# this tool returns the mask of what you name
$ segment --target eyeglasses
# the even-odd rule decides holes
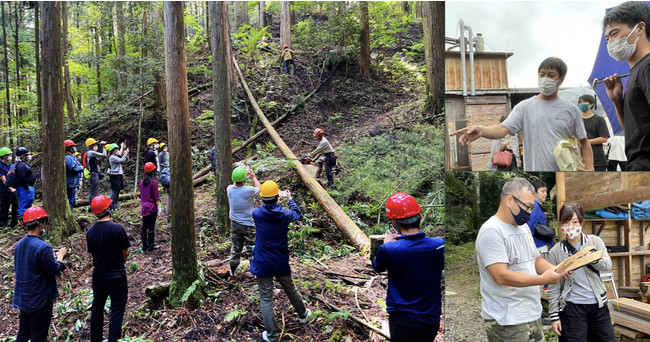
[[[529,206],[527,205],[523,202],[513,195],[511,195],[516,202],[520,208],[528,213],[530,213],[533,211],[534,207],[534,204],[533,206]],[[523,205],[524,207],[523,209],[519,204]]]

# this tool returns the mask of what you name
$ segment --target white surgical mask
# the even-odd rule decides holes
[[[94,151],[97,151],[98,149],[98,148],[96,145],[92,147],[93,152]]]
[[[550,96],[551,95],[557,91],[557,80],[555,80],[545,77],[538,79],[538,86],[540,90],[541,93],[546,96]]]
[[[154,149],[158,149],[159,147],[158,143],[157,145],[156,143],[154,146]]]
[[[634,53],[636,49],[636,44],[640,36],[639,35],[632,45],[626,42],[631,35],[634,31],[638,25],[637,23],[628,35],[624,38],[611,42],[607,43],[607,49],[610,56],[618,61],[625,61],[629,60]]]
[[[167,152],[168,149],[166,147],[162,149],[164,150],[162,151]]]
[[[8,157],[8,162],[11,162],[13,159],[13,157],[11,156]]]
[[[576,226],[568,225],[570,226],[564,226],[561,228],[564,233],[569,239],[573,239],[580,236],[582,227],[578,225]]]
[[[32,160],[32,155],[30,154],[28,155],[27,156],[27,160],[30,161]]]

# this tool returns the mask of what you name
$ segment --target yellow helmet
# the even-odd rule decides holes
[[[261,197],[270,198],[274,197],[279,194],[280,191],[278,186],[275,181],[269,180],[267,181],[266,181],[261,185],[260,192]]]
[[[161,143],[160,145],[160,149],[162,149],[166,146],[168,146],[164,143]]]
[[[147,146],[152,144],[154,143],[158,143],[158,140],[154,138],[149,138],[147,141]]]
[[[96,140],[92,138],[88,138],[85,142],[86,147],[88,147],[92,145],[97,143],[97,141]]]

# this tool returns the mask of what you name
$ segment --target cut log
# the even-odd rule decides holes
[[[611,319],[614,324],[620,325],[633,330],[647,334],[650,334],[650,322],[644,319],[625,313],[620,312],[616,310],[616,306],[610,302],[609,304],[610,314]]]
[[[157,285],[146,287],[145,294],[148,298],[147,303],[150,308],[155,308],[159,307],[163,300],[169,296],[170,283],[163,283]]]
[[[643,338],[648,336],[648,335],[642,332],[637,331],[618,324],[614,324],[613,327],[615,333],[634,339],[638,339]]]
[[[135,198],[139,198],[140,194],[139,192],[136,193],[120,194],[119,197],[120,200],[127,200]],[[75,202],[74,206],[76,207],[89,205],[89,200],[87,199],[80,199]]]
[[[581,251],[566,259],[557,266],[556,272],[572,271],[581,267],[585,266],[594,262],[601,259],[604,251],[600,250],[595,252],[591,252],[589,251],[596,248],[593,246],[585,246]]]
[[[255,111],[278,147],[285,157],[292,160],[297,170],[297,172],[306,186],[333,220],[349,242],[353,244],[356,249],[363,253],[369,252],[370,242],[368,238],[365,234],[349,217],[304,167],[293,153],[280,137],[262,112],[252,94],[236,61],[233,56],[233,63],[238,73],[243,86]]]

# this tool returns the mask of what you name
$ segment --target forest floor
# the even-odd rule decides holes
[[[230,247],[229,239],[215,231],[214,227],[208,224],[202,225],[214,204],[214,197],[210,196],[211,186],[205,185],[197,189],[197,241],[202,272],[212,274],[207,281],[208,285],[207,296],[202,307],[190,312],[180,308],[167,307],[163,302],[161,307],[149,307],[144,288],[171,281],[171,251],[169,226],[166,216],[159,216],[156,226],[156,242],[162,246],[159,250],[146,253],[140,252],[140,237],[139,204],[137,200],[123,202],[113,218],[125,227],[132,245],[126,266],[129,288],[129,298],[123,324],[125,335],[133,338],[141,336],[157,341],[259,341],[264,330],[254,277],[247,270],[247,261],[243,262],[235,279],[215,276],[205,265],[216,260],[227,264]],[[316,258],[310,255],[292,255],[291,262],[294,280],[307,305],[313,312],[312,321],[305,325],[298,323],[296,314],[278,285],[275,294],[276,318],[286,340],[305,341],[384,341],[384,337],[345,318],[346,314],[334,314],[323,302],[333,305],[387,331],[387,316],[385,309],[387,278],[373,271],[367,256],[363,257],[343,246],[341,257],[326,255]],[[87,253],[84,233],[77,233],[64,243],[70,256],[64,260],[68,268],[58,279],[60,298],[56,301],[50,337],[58,336],[58,341],[85,341],[89,339],[89,311],[92,301],[91,283],[92,267],[91,256]],[[0,254],[5,261],[0,286],[3,299],[0,303],[0,338],[9,338],[18,332],[18,310],[11,307],[13,285],[11,253],[16,242],[24,235],[17,230],[0,232],[0,243],[6,247]],[[335,247],[340,234],[325,230],[318,239]],[[79,207],[75,213],[82,222],[95,221]],[[305,209],[305,202],[297,196],[297,202]],[[108,326],[108,314],[104,324]]]

